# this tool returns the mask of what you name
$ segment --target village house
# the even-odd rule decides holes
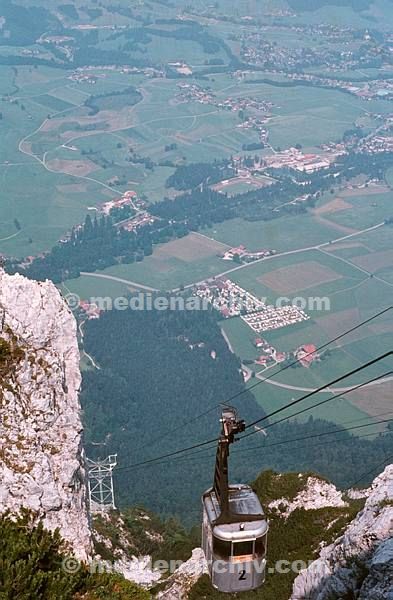
[[[298,360],[303,367],[308,368],[317,360],[319,359],[319,355],[318,355],[316,346],[313,344],[306,344],[296,349],[295,355]]]
[[[99,319],[100,316],[102,311],[96,304],[92,304],[87,301],[81,300],[79,304],[80,309],[83,311],[89,320],[94,319]]]

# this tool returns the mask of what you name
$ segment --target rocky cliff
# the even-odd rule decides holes
[[[75,320],[53,284],[33,282],[19,275],[9,276],[0,269],[0,431],[2,443],[0,451],[0,512],[17,512],[22,506],[33,510],[49,530],[59,528],[63,538],[69,542],[75,554],[82,559],[88,558],[91,550],[91,540],[86,503],[81,441],[82,431],[78,393],[81,382]]]
[[[92,541],[85,496],[86,491],[81,441],[82,431],[78,393],[81,382],[75,320],[53,284],[33,282],[19,275],[9,276],[0,269],[0,432],[2,443],[0,449],[0,512],[17,512],[23,507],[31,509],[49,530],[58,529],[79,559],[88,560],[92,554]],[[270,518],[269,559],[272,566],[278,559],[315,561],[297,576],[269,573],[265,586],[254,595],[269,600],[336,600],[346,598],[362,600],[393,600],[393,465],[390,465],[365,492],[340,492],[331,484],[311,474],[265,472],[253,483]],[[217,598],[206,575],[206,563],[197,540],[186,540],[186,531],[174,530],[174,523],[162,524],[138,508],[125,513],[102,519],[95,524],[95,555],[114,570],[150,589],[158,600]],[[184,563],[166,579],[151,567],[153,555],[185,559]],[[366,497],[364,508],[359,512],[359,497]]]
[[[393,600],[393,465],[389,465],[374,481],[368,493],[365,507],[349,525],[343,534],[330,545],[322,549],[320,556],[310,567],[299,574],[294,583],[291,600],[305,599],[310,600],[337,600],[343,598],[356,598],[360,600]]]

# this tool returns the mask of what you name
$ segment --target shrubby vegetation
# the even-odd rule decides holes
[[[186,190],[194,188],[202,184],[213,184],[223,180],[234,176],[234,170],[229,167],[228,161],[215,162],[211,163],[193,163],[189,165],[180,166],[176,169],[175,173],[168,178],[166,184],[167,188],[174,188],[178,190]]]
[[[165,38],[172,38],[178,40],[194,41],[201,45],[205,53],[211,54],[215,54],[219,52],[221,47],[226,47],[222,40],[219,38],[210,34],[205,27],[194,21],[189,21],[187,22],[174,20],[174,23],[179,25],[178,29],[172,30],[152,28],[147,29],[148,32],[153,35]]]
[[[29,600],[33,599],[48,600],[60,599],[69,600],[148,600],[151,595],[134,584],[125,580],[121,575],[97,574],[90,574],[88,568],[84,565],[74,574],[65,572],[62,566],[63,560],[70,556],[69,550],[57,531],[53,533],[44,529],[41,521],[36,522],[34,515],[25,511],[16,519],[7,513],[0,518],[0,584],[2,600]]]
[[[58,10],[64,15],[69,18],[73,20],[78,20],[79,16],[77,11],[74,5],[72,4],[63,4],[58,7]]]
[[[8,360],[12,357],[12,353],[10,345],[7,341],[1,338],[0,339],[0,367],[5,364],[6,364]]]
[[[1,4],[1,16],[5,18],[8,30],[10,31],[10,36],[4,38],[0,45],[15,46],[33,45],[44,31],[49,30],[53,31],[60,30],[61,24],[57,19],[49,10],[39,7],[30,6],[26,7],[15,4],[10,0],[3,0]],[[15,57],[4,57],[5,60],[9,59],[8,64],[13,64]],[[27,59],[20,57],[22,63]]]
[[[132,106],[138,103],[142,98],[141,94],[132,85],[123,90],[106,94],[95,95],[89,96],[84,105],[90,109],[89,116],[93,116],[102,110],[114,110],[128,106]]]
[[[255,143],[243,144],[242,149],[244,151],[254,151],[258,150],[263,149],[265,148],[265,144],[262,142],[253,142]]]
[[[279,181],[270,186],[231,196],[215,192],[207,187],[178,196],[173,200],[166,199],[152,207],[151,212],[163,218],[177,222],[187,223],[188,227],[193,230],[237,217],[241,217],[247,220],[271,220],[287,214],[300,214],[306,212],[305,203],[281,205],[304,194],[314,195],[330,189],[347,178],[355,177],[360,174],[365,174],[372,178],[382,178],[385,171],[393,163],[393,155],[389,153],[382,155],[367,155],[353,153],[342,157],[329,169],[309,175],[300,173],[296,173],[296,178],[285,170],[281,172]],[[191,176],[187,179],[183,174],[184,185],[192,188]]]
[[[94,530],[98,535],[94,542],[95,550],[104,560],[115,561],[119,551],[129,556],[151,555],[153,562],[160,560],[187,560],[191,555],[194,548],[201,545],[199,524],[188,531],[175,518],[169,518],[165,520],[160,519],[157,515],[140,507],[125,508],[121,511],[112,511],[104,516],[96,515],[93,522]],[[101,542],[102,536],[107,540],[111,547]]]
[[[274,212],[275,207],[281,205],[289,198],[293,198],[300,193],[300,187],[288,177],[280,182],[267,187],[245,193],[229,196],[215,191],[207,187],[200,189],[195,189],[189,193],[178,196],[173,200],[165,199],[151,208],[152,213],[163,218],[180,222],[187,223],[190,230],[194,230],[237,217],[241,217],[251,220],[272,220],[288,213],[295,214],[305,212],[305,206],[289,204],[282,208],[281,212]],[[310,191],[308,186],[302,186],[302,194]]]
[[[7,380],[15,370],[19,362],[25,357],[25,353],[18,343],[16,338],[11,335],[11,339],[7,340],[0,337],[0,400],[2,397],[3,391],[1,387],[7,390],[8,384]]]

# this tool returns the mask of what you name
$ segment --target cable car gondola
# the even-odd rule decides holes
[[[258,497],[249,485],[228,485],[228,467],[229,447],[235,440],[235,435],[245,430],[244,421],[238,419],[235,409],[227,406],[222,412],[222,430],[217,449],[214,486],[205,492],[202,498],[203,510],[202,545],[208,564],[212,585],[221,592],[233,593],[253,590],[261,586],[265,579],[268,524]]]

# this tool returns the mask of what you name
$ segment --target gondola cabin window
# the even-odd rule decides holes
[[[266,535],[255,540],[235,542],[231,542],[220,539],[216,537],[213,538],[213,553],[215,558],[228,560],[232,557],[232,562],[241,562],[247,560],[251,560],[255,557],[261,558],[265,556],[266,552]]]
[[[266,535],[256,539],[255,544],[255,553],[259,559],[266,555],[266,547],[267,537]]]
[[[213,537],[213,555],[217,558],[228,560],[231,555],[231,542],[222,540],[216,537]]]
[[[239,542],[234,542],[232,545],[232,562],[243,562],[253,560],[254,556],[254,541],[243,541]]]

